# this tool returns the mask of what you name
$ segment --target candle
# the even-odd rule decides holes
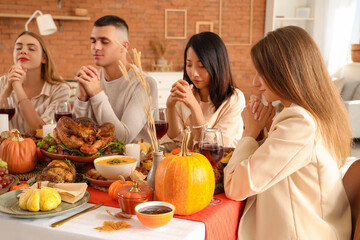
[[[137,160],[137,167],[140,167],[140,145],[138,144],[126,144],[125,147],[125,152],[126,156],[133,157],[131,158],[136,158]]]
[[[43,125],[43,137],[46,137],[49,133],[53,138],[53,131],[56,126],[56,124],[46,124],[48,125]]]
[[[0,114],[0,133],[4,131],[9,131],[9,124],[8,115],[6,114]]]

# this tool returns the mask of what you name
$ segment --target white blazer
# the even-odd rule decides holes
[[[268,137],[261,146],[255,139],[246,136],[240,140],[227,166],[224,170],[224,186],[227,197],[236,200],[247,200],[243,215],[239,223],[238,234],[239,239],[322,239],[350,239],[351,233],[351,219],[350,206],[342,182],[340,171],[335,160],[325,147],[318,133],[316,123],[308,111],[292,103],[292,105],[284,109],[275,119],[269,131]]]

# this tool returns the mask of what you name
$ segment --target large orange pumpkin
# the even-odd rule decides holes
[[[4,140],[0,146],[0,156],[4,161],[8,163],[8,167],[9,173],[17,174],[26,173],[31,171],[35,168],[37,161],[36,146],[33,140],[29,138],[22,138],[17,130],[16,131],[15,136],[10,139]]]
[[[179,155],[170,155],[161,161],[156,171],[155,184],[155,192],[159,200],[168,202],[175,205],[175,214],[182,215],[190,215],[199,211],[206,207],[210,202],[214,193],[215,185],[214,173],[211,165],[206,157],[198,153],[188,153],[187,146],[190,136],[190,130],[186,129],[184,138],[182,143],[181,150]]]

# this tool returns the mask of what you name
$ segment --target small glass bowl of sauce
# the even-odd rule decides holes
[[[158,228],[166,225],[172,218],[174,214],[175,208],[175,206],[167,202],[159,201],[149,201],[137,205],[135,208],[136,215],[140,222],[144,225],[149,228]]]

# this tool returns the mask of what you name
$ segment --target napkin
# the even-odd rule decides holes
[[[74,203],[81,199],[84,195],[86,191],[87,187],[87,183],[54,183],[47,181],[42,181],[40,186],[44,186],[51,187],[58,191],[61,197],[62,201],[70,203]],[[38,184],[39,183],[32,184],[32,188],[36,188]]]

